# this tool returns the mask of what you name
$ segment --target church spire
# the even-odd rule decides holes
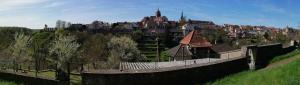
[[[156,17],[161,17],[161,13],[159,9],[159,7],[156,12]]]
[[[181,19],[185,18],[184,17],[183,14],[183,10],[181,13]]]
[[[186,22],[186,17],[184,15],[182,10],[181,15],[181,16],[179,20],[180,26],[183,26]]]

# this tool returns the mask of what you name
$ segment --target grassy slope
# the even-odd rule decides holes
[[[280,66],[276,68],[265,69],[256,71],[247,71],[232,75],[220,80],[214,81],[216,82],[209,83],[206,85],[300,85],[300,59],[296,60],[287,64]]]
[[[285,55],[283,55],[276,57],[269,62],[272,63],[273,63],[281,60],[295,56],[300,54],[300,50],[296,50],[294,51],[289,53]]]

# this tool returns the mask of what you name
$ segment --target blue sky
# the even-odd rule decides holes
[[[139,21],[145,16],[149,16],[153,15],[157,8],[160,8],[162,15],[166,16],[171,20],[178,20],[181,14],[181,11],[183,11],[186,17],[192,19],[213,21],[218,24],[230,24],[253,25],[261,25],[279,27],[287,27],[285,26],[298,27],[300,24],[300,10],[297,8],[300,8],[300,0],[0,0],[0,26],[19,26],[32,28],[37,29],[43,28],[44,24],[48,24],[50,26],[55,26],[55,22],[58,20],[62,20],[69,21],[73,23],[90,23],[95,20],[108,21],[106,22],[129,21]]]

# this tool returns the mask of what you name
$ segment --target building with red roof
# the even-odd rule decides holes
[[[206,38],[202,37],[197,30],[194,30],[189,33],[180,41],[180,45],[177,46],[167,51],[172,56],[171,60],[181,60],[192,59],[205,58],[209,56],[209,53],[211,49],[212,45],[209,41],[206,40]]]

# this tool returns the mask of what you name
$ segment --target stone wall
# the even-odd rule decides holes
[[[264,45],[252,46],[248,46],[248,50],[252,50],[253,58],[254,56],[255,65],[255,69],[258,69],[266,67],[269,63],[274,57],[288,53],[296,49],[294,46],[290,46],[285,48],[284,49],[282,44],[270,44],[268,45]],[[251,56],[247,57],[250,58],[250,57]],[[248,54],[249,56],[249,53]]]
[[[137,71],[122,72],[118,71],[112,71],[92,72],[86,72],[82,74],[82,83],[85,85],[185,85],[198,84],[202,84],[208,81],[214,80],[225,76],[234,73],[249,69],[248,68],[247,63],[247,61],[245,57],[239,57],[241,58],[236,58],[234,59],[208,63],[204,65],[192,65],[185,67],[184,66],[178,67],[174,67],[170,68],[153,70]]]
[[[238,57],[242,56],[242,50],[240,49],[235,50],[223,52],[218,53],[220,54],[220,58],[224,59],[231,58]]]
[[[58,80],[50,79],[42,78],[38,77],[38,78],[32,76],[21,74],[12,73],[10,72],[0,71],[0,79],[4,80],[13,81],[17,83],[19,83],[27,85],[62,85],[62,82],[56,81]]]
[[[243,56],[239,57],[226,56],[230,59],[225,59],[222,61],[215,62],[211,62],[206,64],[200,64],[202,65],[197,64],[193,65],[176,67],[165,68],[161,68],[156,70],[130,71],[115,71],[117,70],[109,71],[104,71],[86,72],[82,74],[82,81],[83,85],[186,85],[201,84],[218,79],[231,74],[243,71],[244,70],[248,70],[250,65],[249,63],[253,61],[256,68],[257,69],[265,67],[269,62],[270,60],[279,55],[285,54],[291,52],[296,48],[294,46],[283,48],[281,44],[271,44],[269,45],[256,45],[244,47],[239,51],[230,52],[228,53],[239,54]]]

